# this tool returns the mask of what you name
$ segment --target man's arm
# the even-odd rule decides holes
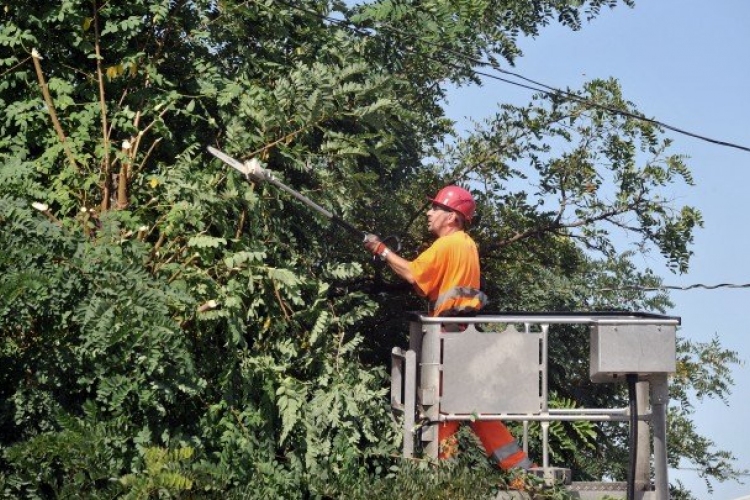
[[[393,271],[399,276],[408,282],[409,284],[414,285],[415,281],[410,268],[410,262],[392,251],[388,251],[383,259]]]

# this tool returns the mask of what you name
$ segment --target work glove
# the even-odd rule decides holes
[[[384,241],[382,241],[377,235],[371,234],[365,235],[364,247],[372,253],[374,260],[380,259],[382,261],[386,261],[387,256],[391,251]],[[393,240],[398,243],[397,237],[389,237],[385,240]]]
[[[380,237],[374,234],[367,234],[364,239],[363,243],[366,249],[372,254],[377,255],[381,253],[385,248],[385,244],[381,241]]]
[[[392,252],[399,252],[401,247],[400,241],[398,237],[394,235],[388,236],[381,240],[380,237],[374,234],[367,234],[364,239],[363,243],[366,249],[373,254],[374,258],[383,261],[387,261],[387,255]]]

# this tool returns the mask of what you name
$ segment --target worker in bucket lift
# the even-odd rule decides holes
[[[450,185],[440,190],[431,200],[431,206],[427,212],[428,230],[437,237],[436,241],[413,261],[409,261],[396,254],[374,235],[368,235],[365,241],[365,248],[384,261],[395,273],[413,286],[417,292],[429,300],[429,315],[451,317],[474,314],[486,304],[486,296],[480,289],[480,268],[477,246],[465,230],[475,214],[476,203],[469,191],[454,185]],[[528,469],[534,466],[504,424],[499,421],[474,421],[470,425],[480,440],[487,454],[503,469],[521,468]],[[460,423],[456,421],[440,422],[438,434],[440,446],[439,458],[443,459],[452,457],[457,448],[456,436]]]

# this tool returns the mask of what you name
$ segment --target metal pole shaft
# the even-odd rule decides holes
[[[636,490],[645,490],[650,481],[651,446],[650,431],[650,427],[647,422],[639,418],[637,425],[637,459],[634,479]],[[646,412],[649,402],[649,384],[645,381],[640,381],[636,383],[636,399],[639,410],[639,417]]]
[[[422,349],[420,359],[420,379],[419,398],[424,408],[425,417],[430,424],[429,428],[423,431],[422,439],[425,443],[425,456],[437,460],[439,452],[439,437],[438,428],[439,424],[440,374],[440,352],[441,348],[440,341],[440,323],[431,325],[423,325]]]
[[[541,338],[541,351],[540,366],[542,374],[541,381],[541,409],[542,413],[547,413],[549,409],[548,400],[548,338],[549,324],[541,324],[542,333]],[[545,477],[549,465],[549,422],[541,422],[543,444],[542,457],[542,464],[545,470]],[[527,324],[527,330],[529,328]]]
[[[414,452],[416,405],[416,353],[409,349],[405,354],[404,364],[405,366],[405,389],[403,435],[404,441],[403,445],[404,457],[409,458],[413,456]]]
[[[669,500],[669,488],[667,468],[667,445],[666,440],[667,422],[668,384],[666,375],[656,375],[651,378],[652,419],[654,442],[654,469],[655,491],[657,500]]]
[[[311,200],[297,191],[289,187],[275,178],[271,172],[259,167],[260,163],[256,159],[257,164],[256,166],[244,164],[219,150],[209,146],[208,148],[209,152],[224,162],[244,175],[245,180],[249,182],[266,182],[270,183],[279,189],[289,194],[310,208],[341,226],[357,236],[365,236],[367,233],[359,229],[350,223]]]
[[[364,236],[366,233],[362,231],[340,217],[314,202],[305,196],[272,177],[267,177],[266,180],[278,188],[289,194],[310,208],[321,214],[357,236]]]

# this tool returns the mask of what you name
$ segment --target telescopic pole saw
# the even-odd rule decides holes
[[[362,238],[365,242],[376,236],[358,228],[352,224],[314,202],[305,196],[276,179],[270,171],[261,167],[260,162],[255,158],[243,163],[237,160],[217,149],[209,146],[208,151],[216,157],[242,174],[247,182],[267,182],[289,194],[307,206],[348,231],[353,235]],[[383,240],[395,239],[394,235]]]

